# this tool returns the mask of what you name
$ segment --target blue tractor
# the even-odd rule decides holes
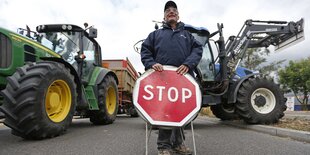
[[[237,36],[231,36],[225,43],[222,31],[224,24],[218,24],[218,31],[211,34],[206,28],[196,27],[187,24],[184,28],[191,32],[194,37],[203,44],[203,56],[197,68],[197,81],[200,85],[203,94],[202,105],[204,107],[210,106],[214,115],[222,120],[231,120],[239,118],[243,119],[246,123],[253,124],[270,124],[278,122],[284,115],[286,98],[279,86],[270,78],[258,72],[241,67],[239,65],[248,48],[253,48],[268,47],[272,45],[276,47],[276,50],[281,49],[296,41],[300,41],[304,39],[304,30],[303,19],[296,22],[274,21],[269,21],[247,20]],[[215,41],[217,52],[217,58],[213,58],[215,54],[211,47],[210,38],[216,35],[220,38]]]

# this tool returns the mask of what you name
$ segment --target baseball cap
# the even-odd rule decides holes
[[[173,7],[177,9],[177,7],[176,3],[172,1],[167,1],[169,2],[166,2],[164,9],[164,11],[170,7]]]

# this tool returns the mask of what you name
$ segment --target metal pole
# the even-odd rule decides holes
[[[150,125],[150,129],[148,129],[148,124],[146,121],[145,125],[146,123],[146,132],[145,137],[146,135],[146,142],[145,140],[146,144],[146,148],[145,146],[146,152],[145,150],[146,154],[147,155],[148,155],[148,145],[150,137],[152,130],[152,125]]]
[[[146,148],[145,152],[146,154],[144,155],[148,155],[148,131],[147,122],[145,123],[146,127],[146,132],[145,137],[146,135],[146,139],[145,143],[146,141],[146,145],[145,150]]]
[[[185,145],[184,139],[185,141],[185,136],[183,130],[185,129],[182,130],[183,127],[178,128],[180,129],[180,133],[182,140],[182,144]]]
[[[193,121],[191,121],[191,127],[192,133],[193,143],[194,151],[194,155],[196,155],[196,151],[195,138],[193,125]]]

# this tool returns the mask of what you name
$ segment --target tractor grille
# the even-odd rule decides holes
[[[8,37],[0,33],[0,68],[6,68],[10,66],[12,62],[12,44]]]

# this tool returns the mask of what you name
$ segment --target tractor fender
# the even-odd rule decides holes
[[[112,71],[108,69],[104,68],[100,68],[100,69],[99,73],[100,72],[97,77],[95,84],[97,85],[101,83],[104,78],[108,75],[109,75],[113,76],[116,81],[116,84],[120,83],[119,82],[117,77],[115,73]]]
[[[93,80],[90,80],[89,86],[90,85],[92,86],[94,91],[94,95],[95,95],[97,99],[98,97],[98,85],[103,81],[106,76],[110,75],[115,79],[117,86],[119,82],[117,77],[115,73],[112,71],[108,69],[100,67],[96,67],[92,75]]]
[[[92,75],[93,80],[90,80],[89,86],[90,85],[94,86],[93,87],[93,89],[95,93],[96,97],[98,97],[98,86],[104,79],[107,75],[110,75],[115,79],[117,86],[119,82],[117,77],[115,73],[112,71],[108,69],[100,67],[96,67]]]
[[[251,73],[253,74],[249,74],[236,81],[232,82],[229,87],[231,87],[228,90],[228,103],[236,103],[237,98],[237,94],[240,87],[243,82],[251,77],[252,77],[262,74],[260,73]]]

